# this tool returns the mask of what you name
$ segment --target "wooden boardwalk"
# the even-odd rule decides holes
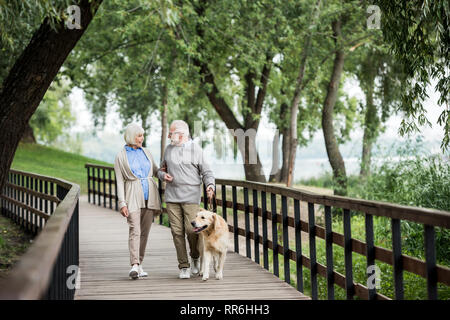
[[[196,300],[202,300],[215,299],[219,300],[240,299],[292,299],[301,300],[310,299],[251,260],[229,250],[224,269],[224,280],[218,280],[214,279],[214,271],[210,271],[210,279],[204,283],[199,276],[188,279],[178,279],[178,272],[175,248],[172,241],[172,236],[169,228],[156,224],[152,225],[150,233],[143,268],[149,273],[149,277],[136,280],[129,279],[128,226],[125,219],[117,212],[88,203],[86,196],[81,196],[80,201],[80,277],[79,287],[75,294],[75,299],[140,299],[171,300],[175,299]]]

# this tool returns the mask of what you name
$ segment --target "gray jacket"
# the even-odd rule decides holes
[[[173,178],[172,182],[167,182],[164,196],[165,202],[186,203],[195,203],[200,204],[202,190],[201,186],[202,180],[206,187],[211,186],[215,189],[215,179],[213,173],[205,159],[201,147],[191,140],[180,146],[168,145],[164,153],[164,158],[161,162],[161,168],[166,167],[168,172]],[[159,179],[164,180],[165,172],[160,169],[157,174]]]

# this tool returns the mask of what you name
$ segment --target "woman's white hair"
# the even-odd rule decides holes
[[[131,123],[125,128],[124,137],[125,142],[130,145],[134,145],[136,144],[135,139],[138,134],[144,133],[144,130],[139,124],[135,123]]]
[[[189,132],[189,127],[187,123],[185,121],[181,120],[175,120],[171,122],[170,127],[175,127],[177,132],[178,131],[184,134],[184,136],[189,137],[190,133]]]

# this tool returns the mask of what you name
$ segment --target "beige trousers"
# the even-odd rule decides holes
[[[149,233],[153,219],[154,214],[154,210],[145,208],[142,208],[138,211],[130,212],[127,220],[129,227],[129,240],[130,264],[141,264],[144,258],[147,241]]]
[[[191,223],[195,218],[199,208],[199,204],[173,203],[167,203],[167,210],[173,239],[177,254],[178,265],[179,269],[184,268],[189,268],[190,264],[188,259],[186,247],[185,234],[187,235],[190,249],[190,254],[191,258],[195,259],[199,258],[200,254],[198,247],[198,235],[193,230]]]

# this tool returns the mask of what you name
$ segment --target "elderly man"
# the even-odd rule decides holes
[[[183,279],[190,278],[191,272],[195,275],[199,273],[200,267],[198,241],[198,235],[194,232],[190,222],[195,218],[198,211],[201,198],[201,187],[202,179],[207,188],[208,198],[214,194],[215,186],[215,179],[212,171],[204,158],[202,149],[189,138],[189,128],[186,122],[180,120],[176,120],[171,123],[168,136],[171,140],[164,153],[164,158],[161,162],[161,167],[158,173],[158,178],[166,180],[165,198],[173,239],[177,254],[178,264],[180,271],[179,278]],[[185,234],[187,234],[190,249],[191,265],[189,262],[186,249]]]

